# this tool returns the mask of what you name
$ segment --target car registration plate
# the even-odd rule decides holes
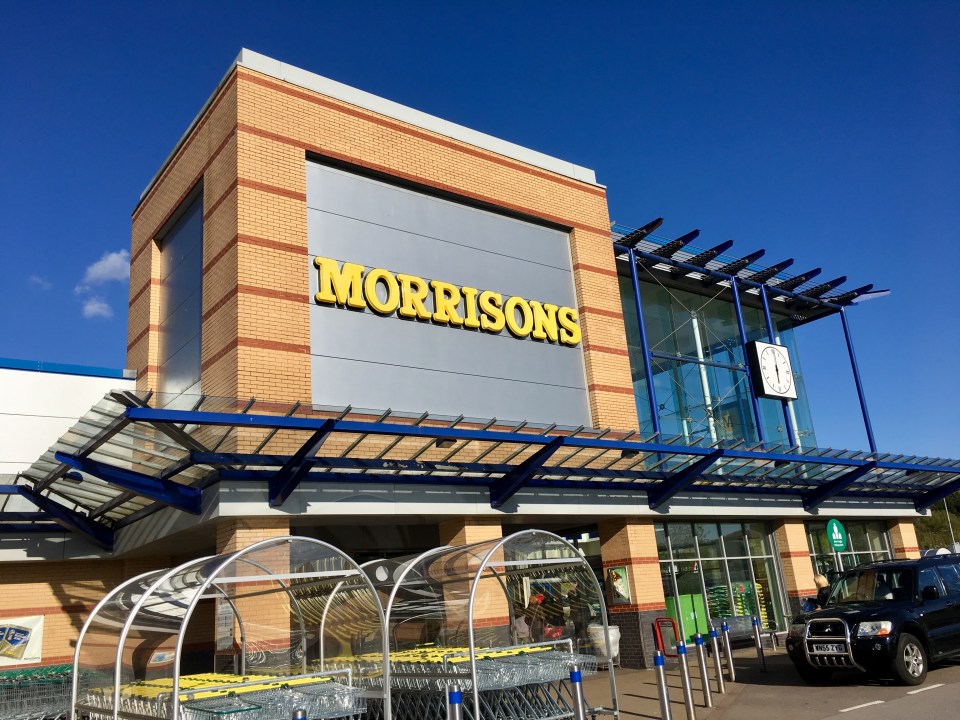
[[[845,646],[842,644],[813,644],[813,651],[817,653],[842,653],[846,652]]]

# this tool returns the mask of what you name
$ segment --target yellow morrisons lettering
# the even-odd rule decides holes
[[[436,280],[427,281],[419,277],[376,268],[366,271],[363,265],[345,262],[341,264],[331,258],[315,257],[314,264],[318,272],[318,291],[315,296],[316,303],[359,309],[368,308],[377,314],[387,316],[395,313],[404,318],[427,320],[455,327],[478,329],[495,334],[506,328],[513,336],[563,344],[571,347],[579,344],[582,337],[576,309],[530,300],[517,296],[503,297],[500,293],[468,287],[462,287]],[[428,298],[432,300],[432,312],[427,305]]]

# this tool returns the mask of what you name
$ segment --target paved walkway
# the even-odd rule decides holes
[[[658,692],[655,672],[651,670],[616,669],[615,676],[620,704],[621,717],[625,720],[636,718],[646,718],[657,720],[661,718]],[[697,720],[705,720],[734,702],[742,687],[739,683],[726,683],[726,693],[722,695],[716,692],[712,660],[708,662],[714,708],[706,708],[703,701],[702,686],[696,665],[695,656],[691,656],[690,670],[696,716]],[[674,661],[667,666],[667,675],[673,720],[687,720],[678,665]],[[601,670],[597,675],[587,678],[584,683],[586,698],[590,704],[602,704],[609,695],[609,674]],[[737,672],[757,663],[754,652],[736,651],[735,658]]]

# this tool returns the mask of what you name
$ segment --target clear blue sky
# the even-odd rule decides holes
[[[892,451],[960,458],[960,341],[957,290],[960,279],[960,2],[713,3],[493,2],[481,3],[272,2],[4,3],[0,31],[0,277],[5,291],[0,308],[0,356],[120,367],[125,361],[127,287],[122,274],[130,239],[130,214],[141,192],[242,46],[433,114],[594,169],[608,191],[612,220],[635,226],[662,215],[669,236],[700,227],[704,245],[732,238],[742,253],[765,247],[769,262],[795,256],[798,270],[822,265],[825,278],[848,274],[850,287],[872,282],[894,293],[849,311],[879,446]],[[861,449],[866,445],[837,318],[813,325],[799,337],[820,445]]]

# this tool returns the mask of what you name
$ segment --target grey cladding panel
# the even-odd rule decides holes
[[[318,255],[371,267],[495,291],[561,306],[576,307],[567,234],[451,202],[309,162],[307,168],[311,338],[313,401],[318,404],[347,405],[507,419],[553,422],[575,425],[590,424],[582,349],[515,338],[505,331],[498,335],[396,317],[313,304],[318,281],[311,261]]]
[[[408,190],[314,163],[307,163],[307,204],[309,208],[336,215],[357,219],[375,226],[404,231],[510,257],[516,257],[570,271],[569,243],[565,233]],[[328,239],[311,236],[308,241],[309,251],[314,254],[325,255]]]

